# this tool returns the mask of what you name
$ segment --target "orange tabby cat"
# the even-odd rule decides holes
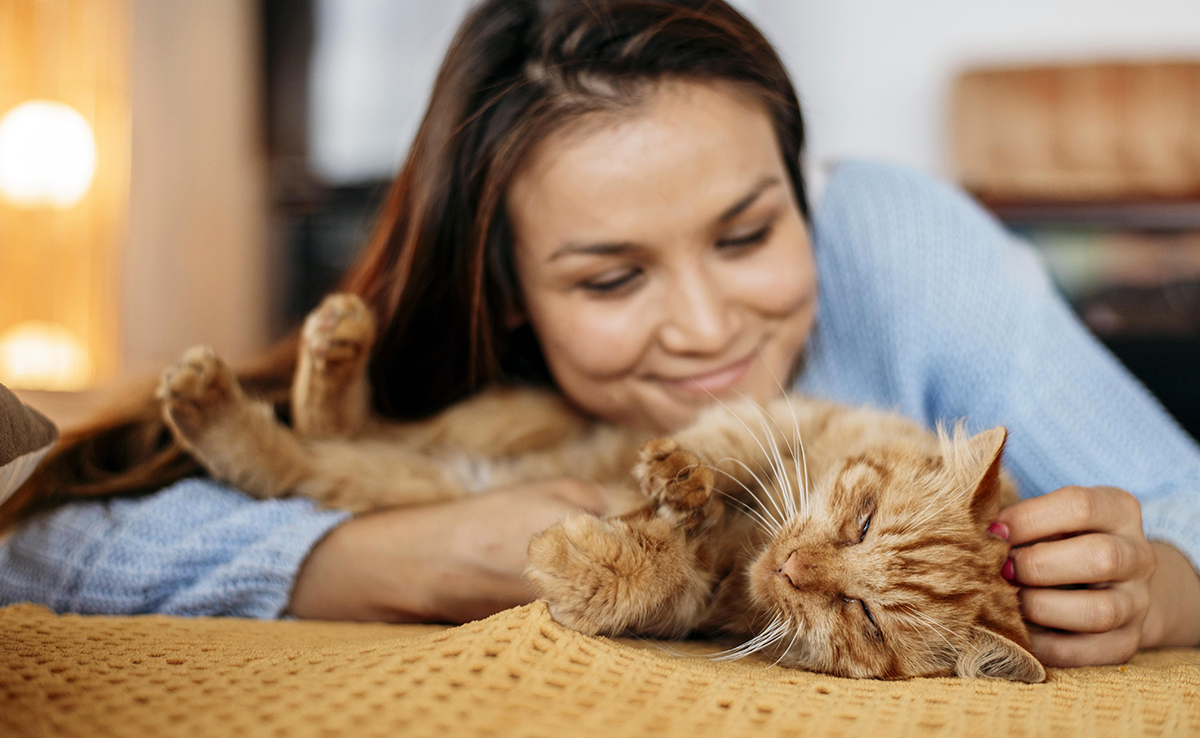
[[[1000,467],[1005,430],[933,435],[899,416],[792,395],[769,403],[715,407],[674,437],[656,439],[581,417],[551,392],[499,388],[466,401],[425,422],[394,424],[370,415],[366,364],[374,338],[374,320],[361,299],[333,294],[306,320],[292,398],[293,429],[277,422],[269,406],[245,397],[229,369],[208,349],[192,349],[165,374],[159,391],[165,418],[179,441],[215,476],[261,498],[296,494],[355,511],[453,498],[498,484],[576,476],[640,495],[631,512],[605,518],[582,515],[563,520],[531,541],[527,574],[559,622],[589,634],[679,636],[692,632],[750,637],[730,658],[761,650],[781,664],[852,677],[972,676],[1041,682],[1046,673],[1031,655],[1014,588],[998,575],[1008,547],[985,530],[1001,506],[1017,499]]]

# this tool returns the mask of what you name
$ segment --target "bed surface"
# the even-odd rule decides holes
[[[17,605],[0,609],[0,736],[44,736],[452,736],[464,735],[575,736],[986,736],[1019,735],[1157,736],[1200,735],[1200,650],[1184,649],[1142,652],[1127,666],[1050,671],[1048,683],[1036,685],[950,679],[891,682],[848,680],[789,670],[754,661],[722,663],[670,654],[652,644],[585,637],[556,625],[540,602],[459,627],[135,617],[58,616],[39,606]]]

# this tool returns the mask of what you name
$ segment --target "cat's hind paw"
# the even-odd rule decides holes
[[[658,438],[646,442],[641,449],[638,463],[634,471],[645,493],[658,507],[660,513],[685,528],[693,528],[701,522],[711,507],[709,503],[713,500],[714,476],[712,469],[701,462],[695,454],[681,447],[671,438]]]
[[[335,367],[356,365],[368,356],[375,337],[375,320],[371,311],[360,296],[349,293],[335,293],[327,296],[315,310],[306,318],[302,331],[303,348],[318,369],[330,369]]]
[[[209,427],[225,416],[242,401],[243,396],[235,375],[210,347],[197,346],[188,349],[177,363],[170,367],[163,373],[155,395],[161,401],[165,419],[186,440],[195,440]]]

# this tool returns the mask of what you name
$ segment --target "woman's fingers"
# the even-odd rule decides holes
[[[1022,615],[1030,622],[1048,628],[1085,633],[1102,633],[1119,629],[1130,623],[1140,611],[1134,594],[1123,588],[1084,590],[1064,590],[1037,588],[1023,588],[1020,593]]]
[[[1132,624],[1121,629],[1100,633],[1062,633],[1030,628],[1031,650],[1036,658],[1047,667],[1067,667],[1120,664],[1129,660],[1139,648],[1140,629]]]
[[[1110,487],[1064,487],[1044,495],[1024,500],[1002,511],[997,519],[1006,525],[1009,533],[1008,542],[1015,546],[1055,536],[1087,532],[1112,532],[1127,527],[1141,529],[1140,505],[1133,496],[1121,489]]]
[[[1022,586],[1050,587],[1074,584],[1102,583],[1148,577],[1153,570],[1153,551],[1144,539],[1131,539],[1106,533],[1093,533],[1054,541],[1042,542],[1012,549],[1009,554],[1014,564],[1014,581]]]

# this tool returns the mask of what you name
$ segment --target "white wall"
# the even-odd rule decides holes
[[[194,2],[133,1],[132,78],[132,139],[129,218],[122,273],[123,362],[127,376],[155,375],[187,346],[204,342],[234,361],[257,354],[267,339],[269,298],[265,154],[261,146],[258,77],[257,15],[252,5],[241,0],[209,0]]]
[[[1185,56],[1200,58],[1200,0],[750,0],[734,0],[774,41],[793,73],[809,123],[810,159],[815,163],[848,156],[878,157],[948,174],[946,122],[949,87],[956,73],[966,65],[988,62],[1023,63],[1104,58]],[[394,171],[412,134],[441,55],[468,0],[318,0],[320,19],[325,20],[314,65],[312,114],[315,168],[335,181],[350,181]]]
[[[1200,59],[1200,0],[930,0],[741,0],[737,4],[769,34],[792,71],[809,124],[810,151],[815,162],[849,156],[881,157],[936,172],[949,173],[947,122],[950,86],[956,74],[966,66],[984,63],[1024,64],[1051,61],[1184,56]]]

